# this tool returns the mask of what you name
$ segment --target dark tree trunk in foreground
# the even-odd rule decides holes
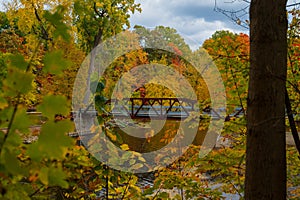
[[[286,199],[286,158],[285,153],[286,149],[285,138],[285,83],[287,66],[287,28],[286,5],[286,0],[252,0],[250,7],[250,72],[247,120],[248,120],[247,131],[246,181],[245,182],[245,198],[253,200],[272,199]]]

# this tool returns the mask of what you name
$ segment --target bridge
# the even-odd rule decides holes
[[[190,114],[191,111],[195,111],[195,105],[198,101],[185,98],[124,98],[120,100],[116,99],[111,99],[106,103],[112,105],[112,109],[110,113],[116,117],[146,118],[187,118]]]

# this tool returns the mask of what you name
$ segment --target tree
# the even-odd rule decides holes
[[[287,80],[288,78],[287,86],[288,94],[289,94],[292,106],[293,113],[300,113],[300,81],[299,83],[300,75],[300,40],[299,36],[300,32],[300,10],[294,9],[292,9],[289,13],[291,17],[291,21],[289,25],[288,34],[288,65]],[[295,120],[300,120],[300,115],[295,115]]]
[[[0,185],[0,199],[28,199],[50,191],[53,196],[57,194],[65,194],[67,189],[70,191],[74,190],[71,185],[80,186],[74,182],[82,175],[76,173],[77,166],[72,166],[65,167],[59,163],[69,160],[68,163],[72,163],[72,160],[79,165],[78,169],[85,171],[85,169],[91,164],[85,163],[83,167],[78,161],[79,153],[72,151],[74,141],[64,133],[66,133],[73,130],[73,125],[67,120],[56,122],[55,114],[69,115],[67,99],[63,96],[49,94],[52,90],[48,90],[44,95],[37,109],[43,112],[43,116],[47,117],[47,122],[41,127],[38,141],[33,142],[31,134],[36,134],[36,132],[32,133],[28,128],[36,122],[26,113],[28,105],[26,101],[36,92],[37,71],[43,70],[43,73],[56,74],[61,74],[64,68],[65,58],[54,50],[45,54],[43,46],[41,43],[45,42],[45,38],[40,38],[41,34],[24,29],[24,37],[20,36],[20,27],[14,22],[24,20],[21,16],[35,8],[24,4],[22,9],[11,10],[1,16],[14,12],[16,15],[9,22],[1,23],[0,42],[1,40],[0,51],[1,80],[0,111],[0,172],[1,176]],[[45,23],[51,24],[54,21],[59,23],[63,15],[58,13],[55,8],[53,13],[48,13],[48,18],[39,18]],[[57,26],[54,30],[52,29],[51,33],[65,32],[64,26]],[[72,44],[63,48],[65,54],[76,45]],[[74,56],[72,52],[65,56],[72,59],[80,58]],[[34,23],[28,28],[33,30]],[[68,42],[60,38],[60,42]],[[74,156],[66,156],[72,152]],[[34,16],[31,21],[37,20]],[[36,46],[31,45],[37,41]],[[70,185],[66,183],[68,178]],[[52,152],[54,145],[56,149]],[[57,10],[62,7],[57,6]],[[67,176],[67,174],[72,174],[72,176]],[[49,35],[50,38],[55,35]],[[54,40],[58,38],[53,37]]]
[[[212,36],[204,42],[203,47],[207,50],[209,54],[214,60],[218,69],[221,73],[224,84],[226,87],[227,104],[229,109],[229,113],[233,113],[233,109],[237,107],[237,106],[245,109],[246,103],[249,68],[249,36],[245,34],[235,34],[228,31],[216,31]]]
[[[203,78],[192,63],[188,62],[194,62],[200,65],[197,56],[201,54],[199,49],[197,52],[192,52],[190,48],[186,43],[180,34],[173,28],[161,26],[158,26],[153,29],[148,29],[144,27],[140,26],[135,26],[135,32],[139,34],[141,46],[145,48],[147,55],[149,63],[154,64],[160,64],[165,66],[169,66],[179,73],[185,77],[185,78],[193,88],[198,98],[201,102],[207,99],[209,95],[206,84],[203,79]],[[154,86],[153,84],[145,85],[146,91],[146,97],[162,96],[169,97],[175,95],[166,90],[168,88]],[[157,79],[165,80],[164,79],[169,81],[176,85],[184,86],[182,81],[172,79],[172,75],[168,77],[162,77]],[[166,71],[160,75],[164,76],[170,73]],[[182,95],[188,90],[184,89],[181,89],[184,93],[179,94]],[[146,72],[146,74],[150,74]]]
[[[136,4],[134,0],[117,0],[113,1],[109,0],[100,1],[88,0],[75,0],[74,3],[73,15],[74,23],[77,29],[78,35],[78,40],[81,44],[82,48],[87,52],[91,52],[90,57],[90,66],[88,72],[88,77],[86,83],[86,88],[84,100],[85,104],[89,103],[90,97],[90,85],[91,81],[90,78],[94,69],[96,53],[95,49],[102,41],[119,33],[126,27],[130,28],[129,16],[130,18],[130,12],[133,13],[136,11],[141,11],[140,4]]]
[[[38,85],[39,96],[41,97],[44,96],[50,92],[54,95],[61,95],[65,96],[69,101],[72,98],[73,86],[78,70],[84,58],[85,54],[82,50],[75,46],[77,45],[72,41],[66,41],[60,40],[55,45],[55,49],[59,50],[56,52],[63,55],[63,60],[68,62],[63,62],[66,66],[62,73],[56,75],[52,73],[46,72],[37,68],[42,68],[44,63],[39,63],[36,70],[37,76],[35,81]]]
[[[115,35],[120,32],[126,27],[130,27],[129,19],[130,15],[129,12],[133,13],[136,11],[141,11],[139,4],[137,4],[132,0],[117,0],[113,1],[109,0],[100,1],[88,0],[75,0],[74,2],[73,15],[74,23],[77,29],[79,41],[84,49],[89,52],[99,44],[105,39]]]
[[[251,1],[250,8],[250,74],[248,100],[247,104],[248,108],[247,118],[248,122],[247,127],[247,143],[245,193],[245,199],[286,199],[286,177],[285,114],[285,91],[287,64],[287,29],[286,0],[280,0],[275,3],[270,0],[262,0],[260,1]]]

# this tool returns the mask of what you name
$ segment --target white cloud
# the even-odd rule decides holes
[[[199,6],[212,7],[215,5],[215,1],[213,0],[197,0],[199,1],[193,0],[169,0],[168,5],[175,6],[179,6],[179,7],[187,5]],[[162,2],[166,0],[164,0],[159,1]]]
[[[141,13],[137,13],[132,16],[131,21],[131,25],[141,25],[149,28],[153,28],[160,25],[166,26],[174,28],[185,38],[187,43],[191,46],[192,49],[196,49],[217,30],[227,30],[238,33],[243,32],[247,33],[247,30],[235,24],[229,19],[220,13],[214,12],[214,0],[198,0],[200,1],[192,0],[145,0],[138,0],[137,3],[141,3],[142,11]]]
[[[174,22],[170,23],[170,26],[175,28],[186,40],[186,41],[191,47],[194,51],[196,49],[217,30],[227,30],[238,33],[242,31],[242,30],[232,28],[222,21],[213,21],[209,22],[207,21],[203,18],[196,19],[188,18],[180,18],[180,23],[176,23]]]

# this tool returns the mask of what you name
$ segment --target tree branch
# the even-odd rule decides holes
[[[299,3],[296,3],[285,6],[287,7],[291,7],[295,6],[300,5],[300,1]]]
[[[123,193],[121,200],[125,199],[126,194],[129,188],[130,182],[132,178],[132,173],[129,178],[129,179],[126,184],[127,184],[127,185]]]
[[[245,11],[249,9],[249,6],[247,6],[239,10],[233,11],[231,11],[219,8],[217,5],[217,0],[215,0],[215,5],[214,10],[221,13],[236,23],[244,28],[249,29],[249,24],[248,22],[244,22],[239,19],[244,16],[249,14],[249,12],[247,11]],[[300,5],[300,2],[296,3],[295,3],[287,5],[286,8],[292,7]],[[224,3],[232,3],[236,2],[236,0],[232,0],[229,2],[225,2],[224,0]],[[250,1],[246,0],[241,0],[244,2],[248,3],[250,6]],[[239,16],[237,14],[241,12],[243,12],[243,14]]]
[[[31,194],[29,195],[30,199],[32,197],[41,191],[41,189],[45,186],[42,186],[40,187],[35,191]]]
[[[300,159],[300,141],[298,133],[295,122],[293,116],[291,106],[290,100],[288,95],[287,88],[285,91],[285,104],[290,125],[294,141],[295,141],[295,144],[299,154],[298,158]]]
[[[35,15],[41,27],[42,31],[42,39],[49,40],[51,40],[51,38],[49,38],[49,35],[47,31],[43,25],[43,23],[41,19],[35,6],[33,5],[32,5],[34,8]]]
[[[14,106],[13,112],[8,125],[6,134],[4,136],[2,143],[0,147],[0,157],[2,152],[2,151],[6,141],[11,131],[13,123],[15,119],[16,114],[18,109],[18,105],[20,104],[20,93],[19,91],[16,97],[17,97],[16,104]],[[29,72],[31,64],[32,64],[33,60],[33,59],[37,53],[41,44],[41,40],[40,39],[37,45],[29,62],[28,63],[25,71],[26,73]]]
[[[99,12],[96,6],[96,2],[94,2],[93,7],[94,10],[97,15],[101,18],[106,17],[104,16],[106,12],[107,13],[104,8],[101,12],[102,13]]]

